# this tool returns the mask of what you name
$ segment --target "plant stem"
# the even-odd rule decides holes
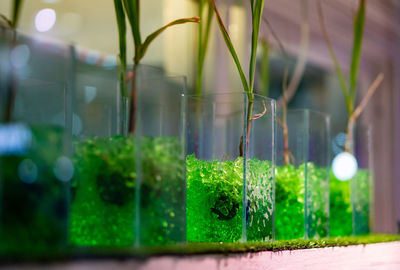
[[[18,81],[15,68],[13,64],[11,62],[9,66],[10,70],[10,76],[7,85],[8,91],[7,89],[7,94],[6,101],[7,99],[5,117],[5,122],[8,123],[12,122],[14,108],[16,96],[17,95]],[[11,28],[12,39],[9,47],[10,49],[10,53],[17,45],[17,32],[15,28]]]
[[[153,40],[160,35],[163,31],[172,26],[190,22],[199,23],[201,19],[198,17],[186,18],[175,20],[160,28],[151,34],[147,36],[143,43],[140,31],[140,0],[114,0],[114,4],[117,20],[119,33],[120,53],[119,55],[120,69],[119,75],[120,79],[121,97],[123,102],[123,111],[127,111],[125,99],[128,95],[125,84],[126,68],[126,36],[125,16],[127,17],[130,25],[134,44],[134,61],[131,91],[130,96],[130,108],[128,129],[134,135],[136,128],[137,95],[137,68]],[[122,133],[125,134],[124,125],[122,125]]]
[[[134,64],[133,69],[132,83],[131,90],[130,98],[131,98],[130,104],[129,123],[128,129],[131,134],[135,134],[136,129],[136,125],[137,105],[137,64]]]
[[[203,24],[202,21],[199,25],[198,34],[198,42],[197,61],[196,80],[195,95],[197,95],[197,96],[201,93],[202,83],[202,74],[203,72],[201,60],[202,51],[203,29]],[[199,0],[198,7],[198,13],[200,17],[203,17],[204,4],[204,0]]]
[[[300,82],[303,77],[307,63],[310,35],[308,19],[308,0],[302,0],[301,5],[302,5],[301,10],[301,37],[299,54],[294,71],[286,90],[286,103],[287,105],[296,93],[299,87]],[[283,95],[278,101],[278,107],[282,106],[283,100]]]
[[[290,163],[290,159],[289,140],[289,136],[287,122],[287,109],[288,101],[286,96],[288,71],[288,67],[286,67],[284,72],[284,76],[282,86],[282,98],[283,96],[282,109],[283,114],[282,116],[283,118],[282,123],[283,137],[284,143],[283,147],[284,147],[283,151],[284,159],[284,165],[289,165]]]
[[[10,78],[7,84],[7,90],[5,114],[5,122],[10,123],[13,117],[12,118],[14,108],[17,91],[17,85],[18,81],[15,69],[12,63],[10,63]],[[9,21],[3,14],[4,20],[8,21],[11,31],[12,37],[10,45],[10,52],[16,47],[17,43],[17,32],[16,30],[18,23],[22,7],[23,0],[14,0],[12,8],[12,17]]]
[[[199,0],[199,15],[201,18],[206,17],[205,29],[202,21],[199,25],[198,38],[198,48],[197,63],[196,78],[196,82],[195,95],[199,96],[202,91],[202,80],[204,68],[205,59],[209,42],[210,31],[211,29],[211,24],[213,16],[213,9],[212,5],[208,4],[207,0]],[[207,15],[203,16],[205,5],[207,5]]]
[[[324,17],[320,0],[318,0],[317,3],[317,7],[319,23],[323,34],[324,39],[328,49],[335,68],[343,94],[344,95],[347,107],[348,115],[351,115],[353,111],[354,105],[350,95],[346,80],[344,77],[342,70],[338,61],[332,45],[329,38],[326,28],[325,24]]]
[[[262,56],[260,72],[261,80],[261,85],[260,94],[266,97],[268,97],[269,93],[269,66],[269,46],[268,41],[265,39],[261,41],[262,49]]]
[[[360,0],[358,11],[356,16],[354,20],[354,27],[353,25],[354,30],[353,45],[351,61],[349,78],[350,82],[349,91],[350,89],[350,97],[354,105],[355,102],[357,81],[359,68],[360,66],[362,50],[362,43],[365,21],[365,17],[366,7],[365,0]]]
[[[384,77],[383,73],[380,73],[371,85],[367,91],[366,95],[364,97],[361,102],[354,111],[352,115],[349,117],[347,127],[347,133],[345,146],[344,151],[346,152],[350,152],[352,147],[351,148],[353,138],[352,137],[352,133],[353,127],[356,121],[365,108],[371,98],[378,88],[382,82],[384,78]]]
[[[252,6],[252,35],[251,52],[249,70],[249,92],[253,94],[254,86],[255,73],[256,61],[257,52],[259,37],[259,32],[261,21],[264,5],[264,0],[254,0],[255,2],[254,4],[252,0],[251,0]],[[251,113],[251,111],[248,112]]]
[[[18,23],[21,10],[22,6],[23,0],[14,0],[13,3],[13,7],[11,23],[11,27],[15,29],[17,28]]]

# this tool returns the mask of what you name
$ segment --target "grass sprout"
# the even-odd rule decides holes
[[[335,68],[345,100],[348,114],[347,135],[344,151],[348,152],[351,151],[352,131],[354,124],[359,116],[365,108],[368,102],[379,87],[382,82],[384,77],[383,73],[379,73],[374,81],[371,85],[360,103],[357,107],[355,105],[357,93],[357,84],[362,52],[362,46],[366,14],[366,0],[360,0],[359,3],[356,15],[353,22],[353,42],[349,73],[348,76],[349,80],[347,81],[338,61],[329,37],[324,20],[324,17],[321,2],[317,1],[317,6],[319,22],[324,38]]]

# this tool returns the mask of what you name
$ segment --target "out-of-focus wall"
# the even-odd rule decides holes
[[[398,75],[400,71],[400,31],[400,5],[399,1],[383,0],[368,0],[364,39],[363,56],[360,78],[360,96],[366,93],[368,87],[376,77],[379,72],[384,72],[385,80],[362,115],[360,121],[365,124],[371,124],[374,132],[373,150],[374,154],[375,184],[375,231],[380,232],[398,232],[397,223],[400,219],[400,161],[400,143],[398,139],[400,135],[400,79]],[[352,43],[352,19],[357,7],[358,1],[354,0],[321,0],[324,11],[326,23],[331,41],[344,70],[348,70]],[[266,2],[265,13],[289,52],[294,55],[298,54],[300,35],[299,27],[300,15],[300,1],[286,0]],[[309,61],[329,70],[334,70],[319,26],[316,7],[317,0],[309,0],[309,21],[311,28],[311,37]],[[263,30],[266,34],[268,31],[265,26]],[[342,91],[338,87],[337,92]]]

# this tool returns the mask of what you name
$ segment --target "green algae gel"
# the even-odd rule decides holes
[[[67,184],[55,172],[55,167],[59,158],[64,155],[65,139],[63,128],[52,126],[24,126],[11,124],[9,128],[16,128],[21,134],[24,132],[29,133],[32,139],[32,143],[24,149],[19,149],[20,152],[3,153],[0,157],[0,183],[1,187],[0,216],[0,255],[6,259],[15,257],[19,259],[24,256],[40,255],[44,254],[49,255],[57,252],[65,246],[68,201]]]
[[[331,174],[330,192],[330,236],[336,237],[337,236],[348,236],[354,234],[366,234],[370,232],[370,228],[369,224],[370,218],[370,170],[359,169],[356,174],[351,180],[345,181],[341,181],[335,178],[333,174]]]
[[[140,244],[147,245],[156,245],[180,242],[184,241],[185,207],[184,208],[185,194],[184,161],[181,157],[181,149],[179,139],[174,137],[140,137],[141,159],[139,163],[135,150],[137,144],[134,137],[115,136],[110,138],[92,138],[77,144],[75,159],[77,174],[74,182],[69,233],[70,244],[82,246],[130,246],[136,242],[136,235],[140,236]],[[136,194],[138,173],[136,167],[140,167],[142,183],[140,187],[140,202],[139,213],[136,213]],[[138,227],[136,217],[140,219]]]
[[[275,222],[276,220],[275,238],[280,240],[289,239],[298,239],[307,236],[310,238],[319,238],[328,236],[328,197],[329,183],[327,177],[327,170],[316,166],[310,162],[307,165],[307,206],[305,203],[305,193],[306,175],[305,164],[298,167],[291,165],[276,167],[275,174],[276,191]],[[307,208],[307,215],[304,214]]]
[[[239,241],[242,237],[243,199],[243,159],[240,157],[233,161],[208,161],[196,159],[194,155],[189,155],[187,159],[187,240],[193,242],[232,242]],[[248,170],[247,179],[248,186],[247,193],[248,203],[246,207],[247,229],[247,237],[253,240],[265,240],[272,239],[273,185],[273,179],[272,174],[267,174],[270,170],[271,166],[270,162],[253,159],[248,161],[247,166]]]

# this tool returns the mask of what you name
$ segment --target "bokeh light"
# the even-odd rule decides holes
[[[35,26],[38,32],[45,32],[50,30],[51,29],[52,29],[56,22],[56,13],[53,9],[47,8],[48,9],[43,9],[38,12],[35,18]]]
[[[38,169],[36,164],[30,159],[25,159],[19,164],[18,169],[18,175],[21,181],[25,183],[30,184],[36,181],[38,173]]]
[[[332,163],[332,169],[335,176],[338,180],[345,181],[350,179],[354,177],[357,171],[358,167],[357,161],[355,157],[351,154],[347,152],[342,152],[335,157]]]
[[[26,153],[27,149],[31,146],[32,140],[32,135],[31,131],[27,125],[21,124],[2,124],[0,127],[0,155],[22,155]]]
[[[55,164],[53,172],[54,172],[54,174],[60,181],[67,182],[71,180],[73,176],[74,172],[74,166],[72,161],[68,157],[62,156],[57,159],[57,160]]]

